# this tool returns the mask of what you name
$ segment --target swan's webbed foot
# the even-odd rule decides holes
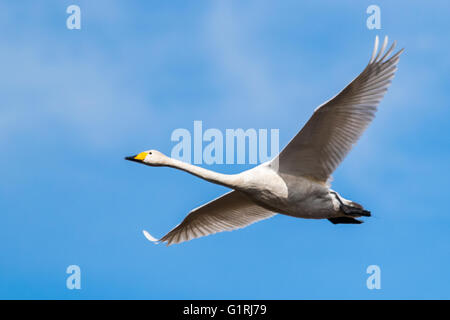
[[[370,217],[371,215],[370,211],[365,210],[360,208],[354,207],[347,205],[341,204],[340,207],[341,211],[346,215],[353,217],[358,217],[363,216]]]
[[[350,217],[337,217],[335,218],[330,218],[328,219],[331,223],[336,224],[360,224],[364,222]]]
[[[340,209],[344,214],[349,216],[352,217],[358,217],[363,216],[370,217],[371,215],[370,211],[365,210],[358,204],[351,202],[356,205],[353,206],[344,204],[337,193],[335,192],[330,192],[334,194],[340,205]]]

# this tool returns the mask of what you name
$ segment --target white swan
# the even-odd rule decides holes
[[[237,229],[279,213],[300,218],[327,219],[334,223],[346,223],[357,224],[363,222],[354,218],[371,215],[361,205],[343,198],[337,193],[330,189],[329,178],[374,117],[378,105],[394,76],[402,49],[388,59],[395,46],[395,42],[383,56],[388,42],[387,36],[379,52],[377,35],[372,56],[368,65],[347,87],[334,97],[317,108],[307,123],[280,153],[275,159],[238,174],[228,175],[215,172],[170,158],[155,150],[146,151],[125,159],[153,166],[167,166],[182,170],[213,183],[228,187],[234,190],[194,210],[177,226],[159,240],[152,237],[148,232],[144,231],[144,235],[150,240],[156,242],[167,242],[167,246],[218,232]]]

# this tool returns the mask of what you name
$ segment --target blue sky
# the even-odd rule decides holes
[[[0,108],[0,212],[0,298],[49,299],[225,299],[403,299],[450,298],[448,286],[450,282],[450,214],[447,202],[450,156],[448,139],[450,70],[449,5],[447,1],[418,2],[402,1],[318,1],[303,3],[296,1],[81,1],[10,1],[0,3],[0,93],[3,99]],[[283,147],[308,119],[314,108],[338,92],[363,69],[370,56],[376,34],[396,39],[405,50],[392,86],[382,102],[376,119],[334,175],[333,188],[346,197],[361,203],[374,213],[362,226],[333,225],[327,221],[312,221],[279,216],[231,233],[227,232],[169,247],[153,245],[142,236],[142,228],[159,237],[179,223],[189,211],[223,193],[227,190],[169,168],[149,168],[124,161],[122,157],[155,147],[168,155],[174,145],[169,136],[176,128],[192,129],[194,120],[202,120],[204,128],[279,128]],[[72,4],[81,6],[82,30],[66,29],[66,7]],[[65,269],[71,264],[80,265],[82,290],[67,290]],[[382,30],[366,29],[366,8],[371,4],[380,5]],[[381,290],[366,289],[366,267],[375,264],[381,267]],[[223,172],[240,172],[251,165],[213,165],[204,167]]]

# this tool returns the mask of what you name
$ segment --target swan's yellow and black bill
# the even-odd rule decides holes
[[[142,152],[138,154],[133,156],[125,157],[125,161],[126,160],[137,162],[141,162],[146,158],[147,154],[146,152]]]
[[[131,156],[123,158],[126,160],[137,162],[141,162],[141,160],[134,159],[136,158],[136,154],[135,156]]]

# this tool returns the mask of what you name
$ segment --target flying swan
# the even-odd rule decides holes
[[[182,170],[210,182],[231,188],[231,191],[212,201],[191,211],[182,222],[160,239],[156,239],[144,230],[144,236],[155,243],[166,242],[167,246],[223,231],[229,231],[247,226],[255,222],[271,217],[278,213],[300,218],[315,219],[327,219],[334,224],[359,224],[363,222],[355,218],[363,216],[370,216],[370,212],[355,202],[345,199],[329,187],[331,175],[357,141],[374,117],[378,105],[394,77],[402,50],[389,57],[395,48],[395,41],[384,55],[388,42],[387,36],[378,52],[379,39],[377,35],[370,61],[362,73],[334,97],[317,108],[307,123],[279,154],[272,160],[238,174],[221,174],[168,157],[155,150],[149,150],[124,159],[152,166],[166,166]]]

